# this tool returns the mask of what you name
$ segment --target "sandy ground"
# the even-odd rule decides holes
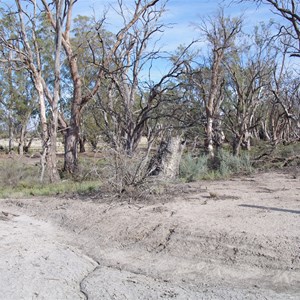
[[[142,199],[135,201],[112,199],[99,195],[89,198],[53,198],[12,200],[0,200],[0,299],[181,299],[300,299],[300,178],[292,174],[273,172],[232,179],[227,181],[201,182],[177,185],[170,189],[169,196],[157,196],[155,200]]]

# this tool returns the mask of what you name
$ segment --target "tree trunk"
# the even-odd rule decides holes
[[[25,131],[25,126],[23,126],[22,125],[21,130],[19,141],[18,152],[20,156],[23,156],[24,155],[24,151],[25,137],[26,129]]]
[[[54,72],[55,78],[54,83],[53,100],[51,106],[51,112],[50,139],[50,143],[48,148],[47,163],[48,170],[50,182],[59,182],[60,178],[57,168],[57,158],[56,154],[57,150],[57,141],[58,119],[59,114],[58,109],[58,104],[60,97],[60,74],[61,68],[60,64],[62,45],[62,18],[63,0],[56,0],[56,28],[55,51],[55,63]]]
[[[181,160],[182,155],[185,147],[185,143],[183,143],[179,135],[175,137],[172,137],[169,142],[166,155],[162,163],[163,171],[163,177],[167,179],[172,179],[176,178],[179,174],[179,168]]]
[[[36,74],[34,74],[34,81],[36,89],[38,93],[39,101],[40,113],[41,131],[42,129],[41,136],[42,143],[41,164],[41,172],[40,179],[41,183],[44,179],[44,176],[47,162],[46,158],[48,150],[48,137],[49,139],[48,133],[48,129],[46,115],[46,109],[43,86],[40,77]]]
[[[216,147],[216,156],[218,156],[223,146],[224,141],[225,139],[225,135],[222,129],[222,124],[220,118],[220,117],[215,121],[215,125],[213,129],[214,130],[213,135],[213,141]]]
[[[52,104],[52,116],[51,123],[49,128],[47,123],[46,110],[44,91],[42,80],[39,75],[34,77],[36,90],[38,91],[40,111],[40,118],[42,130],[41,136],[42,140],[41,166],[41,172],[40,181],[43,181],[46,168],[47,166],[47,171],[49,178],[50,182],[56,182],[60,180],[60,177],[57,168],[56,150],[57,132],[57,120],[58,112],[56,104]]]
[[[249,130],[245,131],[244,136],[243,134],[242,145],[243,149],[249,151],[251,150],[251,134],[247,131]]]
[[[68,129],[66,131],[65,140],[64,171],[71,174],[75,174],[78,169],[78,148],[80,128],[80,122],[81,116],[80,111],[83,105],[82,100],[82,83],[81,78],[79,74],[76,57],[73,53],[69,41],[67,44],[65,41],[64,45],[65,49],[68,54],[69,58],[69,62],[72,78],[74,90],[73,95],[73,99],[72,103],[70,124]]]
[[[53,116],[51,127],[50,142],[48,146],[48,152],[46,158],[48,171],[49,179],[51,183],[60,181],[60,176],[58,172],[57,165],[57,158],[56,154],[57,150],[57,117]]]
[[[32,143],[33,139],[33,137],[31,137],[26,146],[25,142],[24,145],[24,152],[27,153],[28,153]]]
[[[86,139],[84,136],[79,138],[79,143],[80,153],[85,153],[86,151],[85,147]]]
[[[27,131],[26,128],[30,118],[31,112],[28,112],[21,125],[20,135],[19,137],[19,141],[18,152],[20,156],[23,156],[25,151],[27,154],[28,152],[28,150],[32,141],[32,138],[29,142],[28,147],[26,145],[26,141],[25,139]]]
[[[8,153],[11,153],[13,149],[13,134],[14,136],[13,127],[13,119],[11,111],[11,105],[9,105],[8,108],[8,116],[9,136],[8,149]],[[13,81],[12,68],[11,66],[8,70],[9,90],[9,94],[11,98],[12,101],[14,101],[14,92]],[[9,51],[9,59],[12,59],[12,51]]]
[[[213,138],[213,118],[209,116],[207,118],[206,135],[205,143],[205,147],[207,154],[210,158],[214,158],[215,154],[214,156]]]
[[[233,149],[233,154],[234,156],[238,156],[240,153],[240,151],[242,139],[240,136],[236,135],[235,135],[233,139],[232,147]]]
[[[67,131],[65,135],[65,143],[64,164],[64,171],[70,174],[75,174],[78,169],[78,152],[79,132],[79,127],[77,126],[69,126],[71,127],[67,129]]]
[[[13,150],[13,139],[14,135],[13,130],[13,122],[11,114],[11,112],[9,112],[9,136],[8,149],[8,153],[11,153]]]
[[[271,140],[270,133],[269,135],[268,130],[267,121],[262,121],[261,124],[259,131],[259,138],[262,140],[266,141],[270,141]]]
[[[185,141],[184,143],[179,135],[174,137],[170,137],[167,141],[162,141],[160,145],[156,155],[152,158],[149,167],[151,171],[150,175],[159,175],[161,178],[169,180],[177,177],[179,173],[179,168],[181,160],[182,155],[185,147]]]

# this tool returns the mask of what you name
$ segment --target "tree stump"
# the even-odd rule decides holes
[[[160,176],[161,178],[170,180],[176,178],[179,173],[179,168],[181,159],[185,146],[185,141],[183,141],[179,135],[174,137],[170,137],[166,140],[162,141],[155,156],[151,160],[149,165],[150,175]]]

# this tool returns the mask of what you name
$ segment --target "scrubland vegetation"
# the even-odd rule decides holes
[[[106,27],[106,15],[90,16],[73,16],[76,1],[31,1],[27,2],[16,0],[13,4],[5,0],[0,8],[0,77],[2,84],[0,90],[0,137],[8,142],[1,146],[0,177],[1,197],[74,193],[81,192],[96,193],[103,189],[120,195],[132,190],[152,192],[150,186],[164,182],[187,182],[201,180],[226,178],[263,169],[299,166],[300,121],[299,32],[300,25],[299,7],[295,1],[253,1],[273,9],[281,18],[277,22],[267,20],[246,31],[243,17],[230,17],[220,8],[214,15],[200,19],[194,27],[199,34],[199,40],[191,41],[189,45],[180,45],[170,54],[159,51],[160,36],[168,25],[161,22],[168,7],[168,1],[133,1],[129,10],[121,0],[116,8],[124,25],[118,32],[110,32]],[[159,77],[152,75],[152,68],[158,61],[166,66]],[[42,144],[38,150],[33,150],[32,143],[37,140]]]

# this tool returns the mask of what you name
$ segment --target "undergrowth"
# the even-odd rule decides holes
[[[255,168],[261,170],[281,169],[285,167],[293,167],[298,168],[300,165],[300,142],[295,142],[293,143],[283,144],[283,143],[275,145],[271,143],[263,143],[265,144],[260,143],[257,147],[253,147],[251,151],[251,155],[254,159],[253,158]]]
[[[79,182],[67,181],[63,181],[58,183],[52,184],[43,184],[37,183],[30,187],[25,185],[25,187],[20,185],[16,187],[9,187],[1,188],[0,194],[0,198],[20,198],[34,196],[55,196],[59,195],[61,196],[74,193],[84,193],[82,194],[92,193],[98,191],[99,187],[99,182]]]
[[[183,181],[188,182],[200,180],[208,180],[225,179],[233,175],[242,173],[245,174],[251,173],[253,169],[251,163],[250,156],[244,153],[240,156],[234,156],[227,151],[222,150],[224,151],[220,151],[219,155],[212,160],[205,155],[196,157],[192,157],[189,153],[185,155],[181,163],[180,168],[180,177]]]
[[[43,183],[40,182],[40,166],[38,161],[22,158],[15,158],[3,157],[0,160],[0,198],[17,198],[35,196],[47,196],[64,195],[77,193],[84,194],[89,194],[97,192],[101,189],[110,190],[114,193],[117,191],[121,193],[125,192],[131,195],[135,194],[139,197],[146,195],[150,190],[155,192],[156,184],[149,179],[146,185],[135,183],[144,182],[145,175],[148,160],[143,159],[138,156],[130,159],[123,156],[118,157],[117,161],[111,154],[103,153],[100,155],[91,156],[86,155],[81,158],[79,171],[76,177],[63,176],[60,182],[53,184],[49,183],[46,177]],[[258,145],[249,152],[242,152],[240,156],[234,156],[227,150],[220,151],[218,156],[212,160],[204,155],[196,157],[188,153],[183,157],[180,167],[180,179],[185,182],[190,182],[200,180],[207,180],[226,179],[234,175],[251,173],[255,169],[264,170],[285,165],[299,168],[300,164],[300,143],[293,143],[295,144],[273,146],[268,144]],[[62,166],[61,160],[58,166]]]
[[[57,183],[49,183],[46,178],[42,184],[40,181],[40,168],[38,164],[36,165],[26,163],[16,160],[2,160],[0,163],[0,198],[18,198],[34,196],[47,196],[62,195],[74,193],[89,193],[97,191],[100,185],[99,179],[89,180],[70,180],[72,179],[63,180]]]

